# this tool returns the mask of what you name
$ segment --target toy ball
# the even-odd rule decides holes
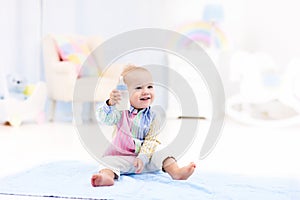
[[[23,92],[23,94],[27,96],[31,96],[34,90],[35,90],[35,86],[36,85],[30,84],[26,86]]]

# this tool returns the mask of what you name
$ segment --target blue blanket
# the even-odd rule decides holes
[[[27,171],[11,176],[0,179],[0,195],[7,195],[47,197],[63,198],[92,199],[202,199],[227,200],[232,199],[241,200],[256,200],[260,199],[264,200],[268,199],[273,200],[296,200],[300,199],[300,185],[298,180],[272,178],[248,177],[229,174],[206,173],[196,170],[189,180],[183,181],[174,181],[166,174],[162,172],[151,173],[136,175],[134,174],[121,176],[120,180],[115,182],[115,185],[110,187],[97,187],[95,188],[90,185],[90,176],[97,171],[97,165],[84,163],[79,161],[60,161],[39,166]]]

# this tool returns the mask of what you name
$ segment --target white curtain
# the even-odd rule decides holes
[[[30,0],[26,1],[16,0],[0,0],[0,23],[1,27],[0,36],[1,37],[0,54],[1,59],[0,66],[0,72],[2,75],[7,74],[16,74],[24,76],[29,82],[35,82],[43,78],[41,71],[42,67],[41,56],[41,34],[42,27],[41,22],[42,18],[41,9],[42,5],[40,0]]]

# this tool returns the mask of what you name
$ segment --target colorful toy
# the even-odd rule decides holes
[[[27,97],[24,93],[27,83],[27,82],[26,78],[21,76],[22,75],[16,74],[8,74],[6,78],[7,82],[8,94],[10,97],[15,98],[21,100],[26,100],[27,98]]]
[[[44,107],[46,100],[47,96],[47,92],[45,84],[46,83],[40,82],[34,85],[27,85],[26,79],[21,76],[17,75],[8,75],[5,82],[2,78],[0,84],[1,91],[0,106],[0,120],[5,124],[13,126],[19,126],[23,121],[34,120],[38,123],[44,122]]]
[[[192,22],[184,24],[178,27],[176,30],[180,33],[186,36],[190,39],[199,43],[205,47],[209,48],[210,47],[214,46],[218,49],[223,49],[227,47],[227,39],[223,31],[216,25],[214,25],[211,23],[203,21],[194,21],[196,22]],[[191,41],[190,40],[186,40],[186,38],[181,38],[177,43],[178,48],[179,47],[187,47],[189,46]]]
[[[23,94],[27,96],[27,97],[32,95],[35,89],[35,85],[31,84],[30,84],[26,86],[23,92]]]

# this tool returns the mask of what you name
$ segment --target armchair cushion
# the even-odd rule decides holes
[[[96,62],[92,55],[87,43],[86,38],[79,36],[55,35],[54,39],[56,43],[56,47],[59,54],[60,60],[72,62],[76,68],[77,75],[78,77],[87,76],[91,76],[98,75],[99,73]],[[84,66],[84,68],[81,67]]]
[[[99,51],[95,53],[93,51],[103,42],[100,36],[70,36],[66,35],[62,37],[62,36],[54,34],[46,36],[43,41],[43,51],[45,71],[45,76],[47,85],[48,95],[52,100],[57,101],[64,101],[68,102],[73,100],[73,93],[75,84],[85,92],[87,92],[85,88],[92,84],[94,79],[95,78],[99,79],[99,84],[101,88],[97,90],[97,94],[95,94],[95,99],[93,95],[93,97],[82,95],[82,101],[86,102],[86,101],[90,102],[99,101],[105,101],[109,96],[110,91],[115,87],[117,83],[122,70],[124,65],[122,64],[113,64],[108,68],[104,68],[98,69],[98,66],[102,67],[101,63],[104,56],[99,53]],[[58,51],[58,43],[55,39],[59,37],[63,38],[70,42],[77,40],[74,42],[78,42],[77,38],[82,38],[82,41],[85,41],[91,53],[88,57],[93,56],[94,60],[97,64],[95,68],[97,71],[96,75],[88,76],[83,75],[79,78],[75,68],[76,68],[74,62],[68,61],[62,61],[61,55]],[[89,71],[82,71],[81,74],[88,72],[91,73],[91,68],[84,66],[81,70],[87,69]]]

